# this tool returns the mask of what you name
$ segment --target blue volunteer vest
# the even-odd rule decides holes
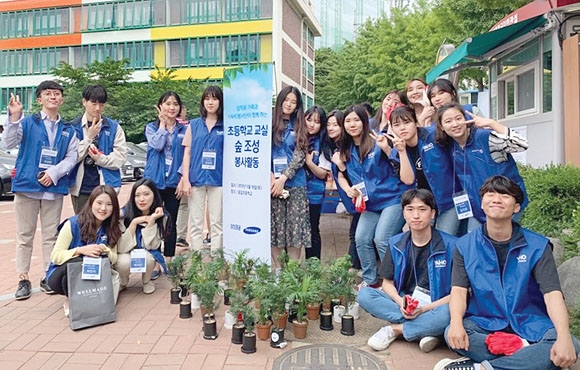
[[[204,118],[201,117],[190,121],[191,138],[192,138],[190,150],[190,166],[189,179],[192,186],[207,186],[222,187],[223,181],[223,158],[224,130],[223,121],[218,120],[210,132],[208,130]],[[215,169],[202,169],[202,157],[204,151],[215,152],[216,156],[215,161]]]
[[[165,148],[159,151],[148,145],[147,150],[147,157],[143,177],[152,180],[160,190],[167,188],[176,188],[181,178],[181,174],[177,171],[182,166],[184,149],[182,145],[183,138],[187,129],[186,125],[176,122],[173,132],[171,154],[172,152],[172,162],[167,171],[166,164]],[[146,126],[156,131],[160,128],[158,122],[151,122]]]
[[[326,181],[318,178],[311,172],[307,169],[305,164],[306,173],[307,177],[307,193],[310,204],[322,204],[324,200],[325,195]],[[320,152],[320,136],[310,138],[309,148],[313,150],[313,163],[317,165],[319,164]]]
[[[294,127],[294,118],[291,118],[290,121],[283,134],[283,141],[281,145],[277,147],[272,141],[272,157],[271,168],[274,173],[274,158],[286,158],[288,164],[290,164],[295,148],[296,141]],[[307,187],[306,172],[303,167],[296,171],[295,175],[292,179],[288,179],[285,184],[285,188],[303,187]]]

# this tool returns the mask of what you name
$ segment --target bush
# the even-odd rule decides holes
[[[580,199],[580,169],[572,166],[550,165],[544,168],[538,169],[527,166],[520,167],[520,171],[525,183],[530,201],[523,215],[522,225],[541,234],[553,237],[561,237],[563,229],[572,227],[573,221],[573,213]]]

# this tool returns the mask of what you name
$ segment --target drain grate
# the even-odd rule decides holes
[[[387,366],[375,356],[367,352],[355,348],[342,345],[326,344],[317,344],[297,348],[284,353],[275,360],[273,370],[374,370],[387,370]]]

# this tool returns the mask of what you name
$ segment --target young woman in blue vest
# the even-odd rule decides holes
[[[300,260],[301,248],[309,248],[311,244],[310,226],[309,217],[305,217],[309,212],[307,190],[306,172],[304,168],[305,159],[308,148],[308,140],[301,93],[296,87],[288,86],[281,90],[277,97],[273,115],[272,134],[271,190],[271,237],[272,267],[280,268],[279,257],[284,250],[292,260]]]
[[[223,91],[217,86],[213,85],[205,88],[200,101],[200,117],[191,121],[182,144],[184,148],[183,175],[178,190],[181,196],[189,197],[190,231],[190,244],[194,250],[201,250],[204,238],[203,234],[206,205],[209,215],[209,221],[211,236],[211,251],[215,252],[223,249],[222,183],[223,177],[223,148],[224,138],[223,115]]]
[[[410,187],[401,182],[396,172],[396,164],[394,160],[390,160],[391,148],[388,143],[386,136],[371,133],[367,116],[363,108],[357,105],[348,108],[344,114],[344,137],[343,145],[340,150],[340,155],[333,158],[339,172],[338,181],[349,197],[359,204],[364,199],[366,209],[361,214],[355,236],[358,255],[361,261],[363,280],[358,289],[367,286],[378,288],[380,284],[378,276],[377,264],[373,237],[380,260],[384,256],[387,246],[388,239],[393,235],[400,232],[404,223],[400,201],[402,193]]]
[[[528,146],[527,140],[512,130],[492,119],[476,116],[469,112],[465,113],[461,105],[453,102],[438,108],[436,116],[436,141],[450,152],[453,165],[453,172],[458,177],[462,190],[466,192],[468,203],[465,198],[457,202],[463,210],[471,209],[473,216],[462,218],[462,233],[468,232],[478,227],[486,218],[481,206],[481,201],[478,191],[488,177],[495,175],[503,175],[517,183],[522,188],[524,199],[519,212],[514,215],[514,220],[518,221],[528,203],[528,198],[523,180],[520,175],[515,161],[510,153],[522,152],[526,150]],[[472,118],[468,122],[465,118],[466,114]],[[452,191],[457,194],[458,189]]]
[[[131,252],[135,249],[146,249],[146,271],[142,273],[143,293],[148,294],[155,292],[155,286],[151,280],[151,276],[157,261],[166,273],[166,265],[161,250],[161,243],[166,241],[170,227],[170,217],[164,209],[162,199],[154,182],[148,178],[143,178],[134,183],[128,202],[123,208],[124,217],[121,226],[123,233],[119,241],[117,250],[118,256],[115,268],[119,273],[121,290],[125,289],[128,283],[132,257]]]
[[[407,97],[402,91],[394,89],[387,92],[380,105],[374,117],[373,121],[371,125],[371,129],[378,133],[381,132],[387,132],[389,125],[389,119],[390,115],[394,108],[402,104],[405,105],[410,105]]]
[[[309,203],[310,222],[311,232],[311,247],[305,250],[305,254],[306,258],[316,257],[321,259],[321,239],[319,226],[326,187],[326,180],[328,173],[331,169],[331,162],[325,158],[322,152],[322,146],[323,138],[326,137],[326,113],[322,107],[312,106],[305,113],[306,124],[309,141],[308,151],[306,155],[305,164],[307,179],[307,191]]]
[[[146,164],[143,177],[151,179],[159,190],[163,204],[170,216],[169,234],[165,240],[163,253],[168,262],[175,254],[176,236],[176,226],[179,203],[176,190],[181,179],[181,175],[178,170],[182,164],[184,151],[182,143],[187,127],[177,120],[181,112],[182,104],[180,97],[176,92],[168,91],[159,98],[158,103],[155,107],[158,113],[158,120],[147,124],[145,131],[148,144]],[[156,271],[153,276],[155,280],[161,273]]]
[[[409,81],[406,86],[406,92],[410,105],[414,108],[419,126],[423,127],[430,126],[434,120],[435,113],[435,109],[431,104],[427,96],[428,85],[425,81],[419,78],[414,78]]]
[[[454,207],[453,198],[453,189],[461,189],[457,179],[453,172],[453,165],[448,151],[436,142],[435,137],[436,130],[434,126],[419,127],[414,110],[410,107],[404,106],[395,109],[390,116],[392,133],[396,136],[394,141],[395,147],[392,154],[400,163],[400,179],[407,179],[406,183],[413,185],[418,189],[426,189],[433,193],[439,212],[436,221],[436,228],[451,235],[458,235],[460,228],[460,223]]]
[[[51,254],[51,263],[46,273],[47,282],[54,292],[58,294],[68,296],[67,264],[72,261],[82,261],[82,256],[97,257],[106,254],[112,264],[117,263],[117,243],[121,236],[121,230],[119,226],[119,205],[116,192],[110,185],[98,185],[91,193],[87,202],[79,214],[71,217],[60,225],[57,239]],[[65,316],[68,316],[68,298],[63,305]]]
[[[446,104],[450,103],[455,102],[459,103],[457,92],[452,82],[446,79],[436,79],[429,87],[427,91],[427,95],[432,105],[437,109]],[[480,111],[477,106],[474,106],[470,104],[463,104],[462,106],[464,111],[479,115]]]

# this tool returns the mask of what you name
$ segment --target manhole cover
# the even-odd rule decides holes
[[[381,370],[387,370],[387,366],[377,358],[371,354],[361,350],[343,345],[322,344],[320,345],[312,345],[300,347],[287,352],[278,357],[274,363],[273,370],[348,370],[370,370],[374,369]]]

